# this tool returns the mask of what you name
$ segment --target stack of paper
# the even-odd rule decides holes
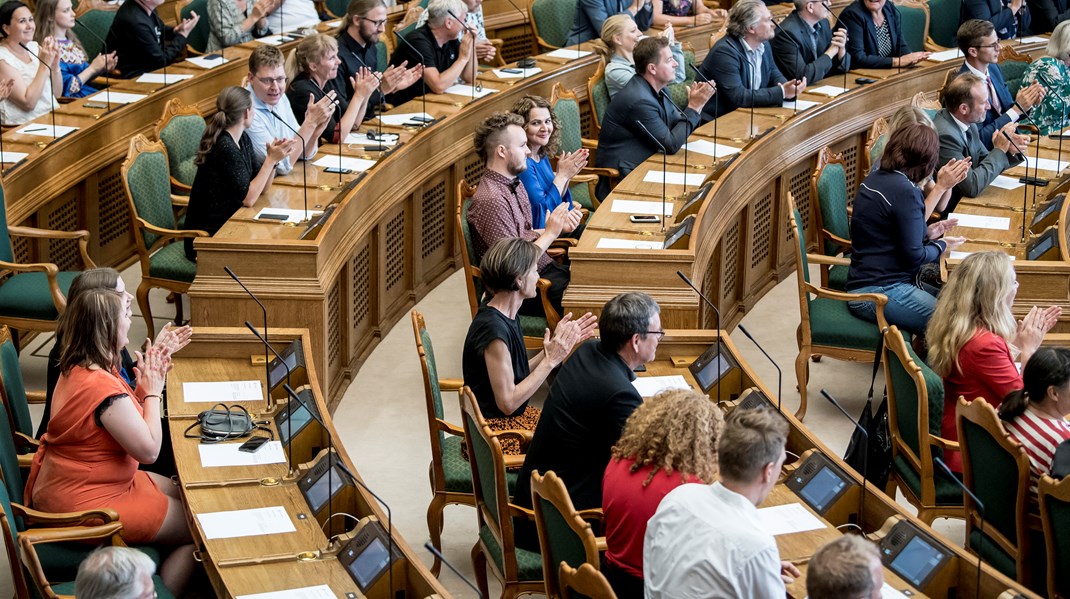
[[[217,54],[216,55],[192,57],[186,58],[189,62],[201,68],[208,69],[214,68],[230,61]]]
[[[239,381],[189,382],[183,383],[183,399],[185,403],[198,402],[231,404],[236,402],[251,401],[260,401],[264,399],[261,382],[256,380]]]
[[[313,586],[286,590],[243,595],[236,596],[236,599],[336,599],[336,595],[328,585]]]
[[[300,223],[310,219],[322,213],[322,211],[316,211],[312,210],[306,211],[298,209],[270,208],[264,208],[254,218],[254,220],[269,221],[284,223]]]
[[[185,79],[189,79],[194,76],[190,74],[185,74],[169,73],[165,75],[161,73],[146,73],[136,79],[136,83],[167,84],[174,83]]]
[[[101,103],[107,104],[109,103],[113,105],[134,103],[147,97],[146,95],[141,94],[118,92],[99,92],[88,99]]]
[[[460,84],[456,84],[449,87],[442,93],[456,95],[480,98],[496,92],[497,90],[495,89],[484,87],[478,90],[474,87],[470,85]]]
[[[296,528],[283,506],[271,507],[197,514],[197,518],[204,533],[206,539],[213,539],[230,538],[296,532]]]
[[[641,397],[647,398],[655,396],[659,392],[670,389],[688,389],[690,388],[683,376],[677,375],[670,376],[661,376],[641,377],[637,378],[633,381],[633,385],[639,393]]]
[[[825,523],[811,513],[799,503],[788,504],[763,508],[758,510],[761,527],[769,534],[774,536],[822,529],[826,527]]]
[[[354,172],[362,172],[374,166],[376,161],[351,157],[334,155],[325,155],[312,164],[323,168],[344,169],[348,169]]]
[[[519,67],[514,67],[509,69],[511,71],[521,71],[519,72],[507,72],[501,69],[495,69],[492,71],[494,75],[501,79],[524,78],[532,76],[541,72],[542,68],[535,67],[523,69]]]
[[[928,60],[939,62],[944,62],[956,59],[957,58],[962,58],[962,52],[956,48],[938,52],[934,52],[929,56]]]
[[[254,466],[287,462],[283,452],[281,442],[276,440],[267,442],[254,452],[246,452],[238,451],[243,442],[208,444],[198,444],[202,467]]]
[[[610,238],[601,238],[596,245],[596,249],[622,249],[635,250],[664,249],[664,241],[651,241],[633,240]]]
[[[545,54],[545,56],[568,59],[577,59],[591,54],[591,52],[587,51],[563,48]]]
[[[655,215],[672,216],[674,207],[671,202],[626,200],[617,198],[611,199],[611,212],[641,215]]]
[[[421,113],[387,114],[378,116],[383,125],[399,126],[409,124],[414,124],[416,125],[423,124],[412,120],[414,118],[420,118],[433,119],[434,117],[427,113],[423,112]]]
[[[742,149],[705,140],[692,140],[683,145],[689,151],[719,158],[733,155],[739,153]]]
[[[78,127],[65,126],[59,125],[55,126],[44,124],[34,123],[16,131],[16,133],[42,136],[51,138],[56,137],[62,137],[77,130]]]
[[[803,100],[793,100],[784,100],[782,107],[784,108],[801,111],[821,104],[820,102]]]

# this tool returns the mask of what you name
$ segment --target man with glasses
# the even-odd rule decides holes
[[[468,10],[465,21],[467,25],[476,35],[476,52],[478,60],[485,63],[493,59],[496,53],[496,48],[487,37],[482,6],[483,0],[463,0]],[[427,22],[430,13],[425,10],[420,16],[417,22],[417,27],[422,26]],[[462,37],[463,31],[458,33],[458,40]]]
[[[576,350],[561,367],[551,387],[517,481],[513,502],[523,507],[531,508],[531,473],[553,471],[563,480],[576,509],[600,508],[602,504],[602,479],[611,456],[611,449],[619,438],[627,419],[643,400],[632,383],[636,376],[633,371],[654,360],[658,345],[663,335],[659,305],[646,293],[630,292],[613,297],[603,308],[598,321],[599,338],[587,341]],[[516,543],[526,549],[537,550],[539,545],[534,525],[531,521],[516,521]]]
[[[397,66],[404,64],[423,64],[422,74],[427,93],[442,93],[461,79],[464,83],[474,84],[477,59],[473,51],[475,35],[466,29],[467,6],[460,0],[430,0],[427,10],[428,20],[426,24],[415,29],[399,41],[389,64]],[[396,90],[388,96],[388,101],[396,107],[423,94],[423,86],[415,85],[401,90]]]
[[[377,46],[384,32],[387,21],[387,12],[384,0],[353,0],[349,3],[345,18],[337,33],[339,48],[338,57],[341,61],[337,75],[345,85],[347,97],[351,99],[353,95],[351,79],[363,68],[369,68],[380,74],[380,86],[369,99],[368,106],[379,107],[383,100],[383,94],[389,94],[397,90],[404,89],[418,81],[422,71],[422,65],[417,64],[409,69],[406,62],[396,66],[390,65],[384,72],[379,62]],[[375,112],[370,110],[365,113],[366,120],[374,116]]]
[[[260,45],[249,56],[248,88],[252,93],[253,122],[246,130],[251,139],[258,161],[265,161],[267,145],[276,139],[289,139],[295,137],[294,130],[299,133],[298,139],[288,156],[278,163],[276,171],[280,176],[291,172],[298,159],[313,159],[318,149],[318,141],[328,123],[333,110],[333,95],[326,95],[317,102],[311,96],[305,115],[304,123],[298,124],[286,94],[287,80],[282,52],[276,46]]]
[[[795,10],[781,22],[772,43],[774,61],[784,76],[813,82],[834,74],[841,74],[850,70],[850,56],[846,53],[847,29],[838,29],[833,33],[830,26],[831,0],[794,0]]]
[[[1044,95],[1044,89],[1040,83],[1036,82],[1029,86],[1022,87],[1013,99],[1005,82],[998,64],[1000,46],[995,28],[991,22],[978,19],[969,19],[958,28],[957,37],[959,48],[966,57],[959,73],[970,72],[985,80],[988,93],[987,108],[983,122],[978,125],[981,140],[986,149],[992,150],[992,134],[1009,123],[1016,122],[1041,101]]]

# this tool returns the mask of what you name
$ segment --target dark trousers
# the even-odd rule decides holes
[[[644,599],[644,582],[642,578],[634,576],[628,572],[615,566],[603,557],[601,565],[601,571],[613,589],[618,599]]]

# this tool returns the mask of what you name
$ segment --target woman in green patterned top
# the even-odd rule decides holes
[[[1064,21],[1057,26],[1052,34],[1047,47],[1047,55],[1032,62],[1023,74],[1022,86],[1027,86],[1039,80],[1047,90],[1041,102],[1032,109],[1031,118],[1033,123],[1037,125],[1041,134],[1046,135],[1064,130],[1068,124],[1067,116],[1070,112],[1070,21]]]

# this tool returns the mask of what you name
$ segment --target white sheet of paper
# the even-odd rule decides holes
[[[667,184],[672,185],[700,186],[703,182],[705,177],[703,174],[696,174],[692,173],[686,174],[682,172],[651,170],[646,173],[643,180],[644,182],[659,183],[663,183],[663,175]]]
[[[36,135],[50,138],[57,137],[62,137],[77,130],[78,127],[65,126],[59,125],[54,127],[49,124],[34,123],[16,131],[18,133],[23,134]]]
[[[850,90],[849,89],[831,85],[824,85],[810,89],[810,87],[804,91],[808,93],[832,97],[837,96]]]
[[[311,219],[323,212],[312,210],[307,211],[295,209],[271,208],[264,208],[254,218],[254,220],[262,220],[268,222],[281,222],[299,223]],[[262,218],[266,214],[285,216],[286,219]]]
[[[892,587],[888,583],[884,583],[881,589],[881,599],[907,599],[907,595]]]
[[[542,68],[535,67],[524,69],[517,67],[512,67],[510,68],[522,71],[521,73],[512,73],[506,72],[501,69],[494,69],[493,71],[494,75],[502,79],[526,78],[542,72]]]
[[[766,532],[774,536],[822,529],[826,527],[825,523],[808,511],[799,503],[788,504],[763,508],[758,510],[760,525]]]
[[[206,539],[216,539],[296,532],[296,528],[283,506],[205,513],[197,514],[197,518],[204,532]]]
[[[447,88],[443,93],[448,94],[465,96],[470,98],[474,96],[477,98],[481,98],[496,92],[498,90],[492,88],[484,87],[480,90],[475,90],[474,86],[463,84],[456,84]]]
[[[320,585],[312,587],[307,587],[277,591],[235,596],[237,599],[336,599],[336,595],[328,585]]]
[[[928,58],[928,60],[939,62],[944,62],[956,59],[957,58],[962,59],[962,54],[960,50],[956,48],[937,52],[933,52]]]
[[[792,100],[784,100],[782,107],[784,108],[801,111],[821,104],[821,102],[803,100],[799,99],[797,103],[794,99]]]
[[[242,443],[198,444],[202,467],[206,468],[215,467],[238,466],[254,466],[278,463],[284,463],[286,460],[280,440],[268,441],[255,452],[242,452],[238,450]]]
[[[414,124],[416,125],[423,124],[410,120],[414,117],[423,117],[429,119],[434,118],[433,116],[427,113],[405,113],[403,114],[394,114],[380,115],[379,120],[385,125],[400,126],[406,124]]]
[[[355,172],[362,172],[374,166],[376,161],[352,157],[340,156],[334,154],[323,156],[314,162],[314,166],[318,166],[324,168],[340,168],[349,169]]]
[[[147,97],[146,95],[140,94],[117,92],[112,91],[110,95],[106,92],[100,92],[90,97],[90,100],[101,103],[122,104],[128,104],[136,102]]]
[[[1070,166],[1070,162],[1065,161],[1061,161],[1045,158],[1029,158],[1029,168],[1030,170],[1035,168],[1044,171],[1061,172]]]
[[[667,202],[663,206],[662,202],[629,200],[614,198],[611,205],[611,212],[642,215],[656,215],[671,216],[673,213],[673,203]]]
[[[200,403],[205,402],[230,404],[235,402],[250,401],[259,401],[264,399],[263,391],[261,382],[256,380],[238,381],[188,382],[183,383],[183,398],[185,403]]]
[[[217,67],[230,61],[222,56],[217,56],[213,58],[208,58],[205,56],[190,57],[186,60],[199,68],[209,69]]]
[[[624,239],[608,238],[601,238],[595,246],[599,249],[624,249],[635,250],[664,249],[664,245],[663,241],[628,240]]]
[[[1042,43],[1046,43],[1049,41],[1048,38],[1037,36],[1026,37],[1020,40],[1022,44]]]
[[[694,152],[718,158],[729,156],[739,153],[742,149],[705,140],[691,140],[684,145],[690,152]]]
[[[965,258],[974,252],[956,251],[954,250],[949,253],[949,259],[956,259],[960,260]],[[1015,256],[1010,256],[1010,260],[1015,260]]]
[[[341,25],[342,21],[340,20],[333,20],[335,21],[330,21],[326,23],[326,26],[332,29],[338,28]]]
[[[26,158],[28,155],[27,153],[17,152],[5,151],[0,154],[0,162],[5,163],[15,163]]]
[[[631,382],[642,397],[647,398],[652,397],[663,390],[672,389],[688,389],[689,386],[683,376],[679,375],[674,375],[670,376],[662,376],[640,377]]]
[[[291,41],[292,38],[287,37],[279,35],[271,35],[255,39],[257,42],[270,45],[280,45],[285,42]]]
[[[547,56],[557,58],[573,59],[580,58],[591,54],[590,51],[577,50],[575,49],[562,48],[545,54]]]
[[[1010,222],[1010,217],[996,217],[957,213],[952,213],[947,217],[950,219],[958,219],[958,226],[964,227],[990,229],[997,230],[1009,230]]]
[[[165,80],[164,74],[160,73],[145,73],[136,79],[137,84],[138,83],[168,84],[177,82],[185,79],[189,79],[194,76],[190,74],[168,73]]]
[[[1018,178],[1011,177],[1003,175],[999,175],[992,183],[993,186],[1010,190],[1017,189],[1023,186],[1024,184],[1020,182]]]
[[[384,139],[370,139],[366,133],[362,132],[352,132],[346,137],[345,144],[372,146],[379,146],[392,147],[397,144],[398,140],[397,136],[388,136],[387,132],[383,134]]]

